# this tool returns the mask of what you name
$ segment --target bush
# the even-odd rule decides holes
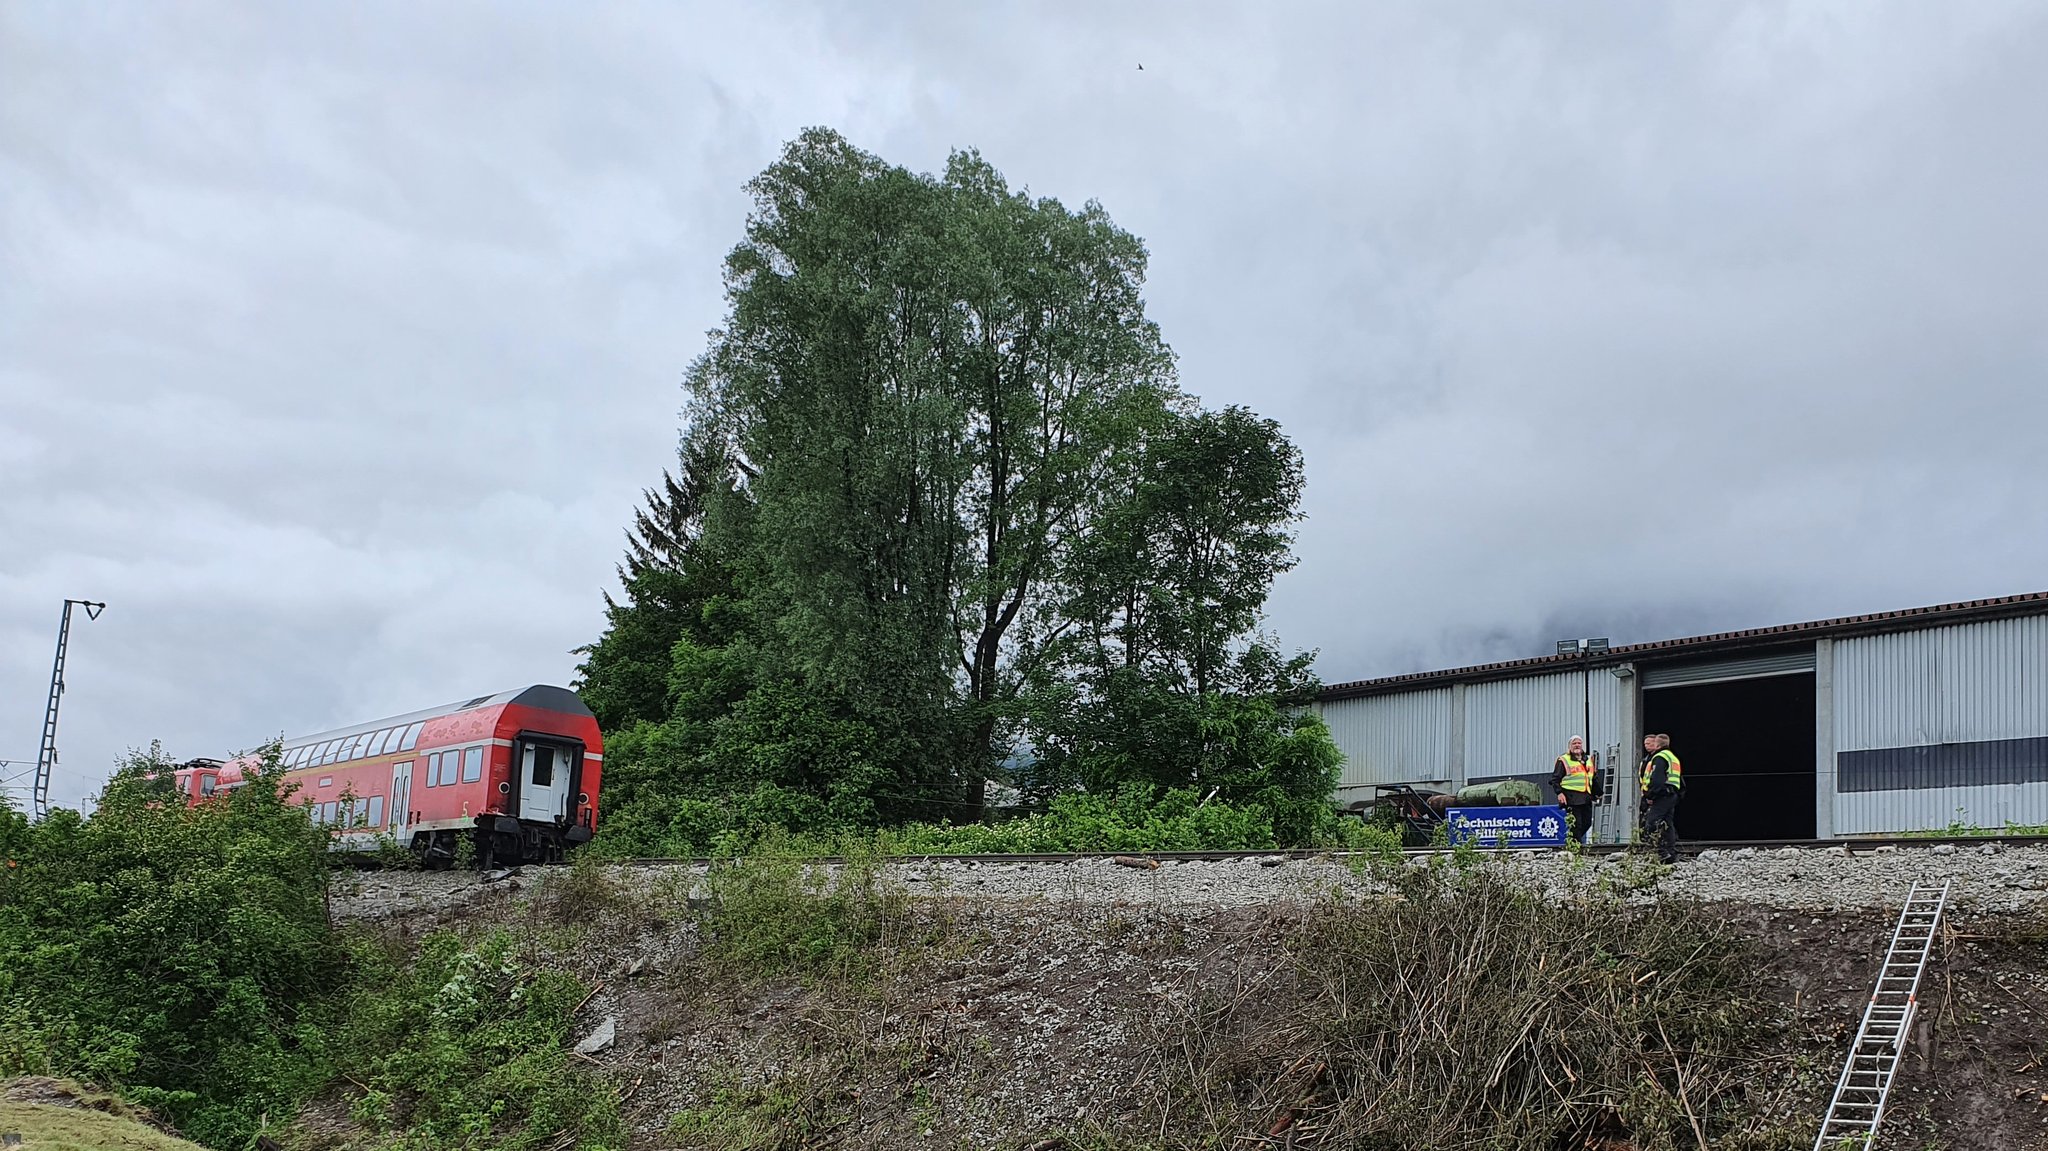
[[[0,810],[0,840],[11,863],[0,876],[0,1073],[53,1073],[115,1085],[201,1142],[217,1146],[246,1144],[266,1113],[286,1114],[321,1078],[311,1050],[320,1028],[322,994],[344,971],[326,922],[326,839],[287,798],[273,747],[247,784],[195,809],[178,803],[163,780],[172,767],[155,748],[132,757],[111,780],[90,820],[61,808],[33,826],[12,810]]]
[[[574,1012],[588,990],[567,974],[539,968],[518,954],[513,937],[500,930],[471,941],[452,931],[425,938],[414,956],[364,940],[355,945],[356,989],[347,999],[334,1047],[336,1070],[361,1091],[354,1104],[354,1117],[374,1132],[391,1137],[387,1146],[412,1149],[501,1148],[516,1151],[541,1147],[596,1149],[624,1146],[615,1093],[607,1084],[575,1067],[566,1048]]]
[[[900,889],[882,884],[874,855],[856,857],[832,870],[771,849],[770,851],[715,866],[704,883],[709,904],[700,914],[709,959],[748,975],[767,976],[795,973],[845,977],[861,975],[867,952],[906,922],[907,897]]]
[[[1566,910],[1499,876],[1447,869],[1403,870],[1397,899],[1327,905],[1303,922],[1290,944],[1293,965],[1193,997],[1154,1036],[1160,1057],[1143,1127],[1178,1145],[1219,1145],[1245,1130],[1278,1132],[1312,1114],[1319,1145],[1373,1148],[1440,1147],[1511,1149],[1622,1143],[1651,1150],[1704,1145],[1763,1148],[1791,1145],[1760,1107],[1758,1052],[1773,1050],[1784,1018],[1756,987],[1754,950],[1707,909],[1677,899],[1633,906],[1621,900],[1575,902]]]

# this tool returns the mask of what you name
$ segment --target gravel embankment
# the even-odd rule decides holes
[[[1981,912],[2021,912],[2048,898],[2048,847],[2011,847],[1995,844],[1876,849],[1852,855],[1840,848],[1709,850],[1661,873],[1644,857],[1611,856],[1578,860],[1562,852],[1518,852],[1487,858],[1484,864],[1555,892],[1600,888],[1681,893],[1710,901],[1736,901],[1799,910],[1897,907],[1914,882],[1951,882],[1954,903]],[[1147,905],[1165,910],[1197,912],[1319,899],[1335,893],[1367,897],[1385,886],[1341,859],[1289,860],[1269,857],[1223,862],[1168,862],[1154,869],[1128,867],[1103,858],[1059,863],[993,863],[938,859],[897,863],[887,873],[913,893],[974,899],[1039,900],[1055,903]],[[375,873],[345,876],[336,882],[332,904],[337,919],[377,918],[463,906],[544,878],[548,869],[528,869],[520,875],[491,882],[466,873]],[[702,874],[702,867],[666,865],[619,869],[640,884],[679,888]],[[1409,857],[1405,866],[1448,865],[1445,857]]]

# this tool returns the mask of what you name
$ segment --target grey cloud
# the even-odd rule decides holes
[[[1310,481],[1299,568],[1277,588],[1272,624],[1286,643],[1319,647],[1327,680],[1541,653],[1560,634],[1635,640],[2040,588],[2048,565],[2048,325],[2047,141],[2032,122],[2048,99],[2048,16],[2029,3],[1648,5],[1047,4],[1028,11],[957,5],[209,7],[7,5],[0,25],[0,759],[32,754],[59,599],[88,594],[114,605],[76,637],[60,800],[87,793],[122,748],[158,737],[186,756],[571,673],[569,649],[595,636],[623,522],[671,453],[681,373],[720,314],[718,263],[745,218],[744,183],[803,125],[827,123],[893,160],[926,169],[970,145],[1038,194],[1100,201],[1153,251],[1150,300],[1194,393],[1279,418],[1306,451]]]

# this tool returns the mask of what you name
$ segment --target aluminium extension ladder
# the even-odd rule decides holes
[[[1946,880],[1938,890],[1915,883],[1905,902],[1873,992],[1814,1145],[1816,1151],[1836,1151],[1841,1148],[1867,1149],[1874,1144],[1892,1083],[1917,1006],[1917,991],[1950,889]]]

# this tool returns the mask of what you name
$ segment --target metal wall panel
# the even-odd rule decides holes
[[[1589,746],[1600,754],[1602,770],[1632,763],[1626,751],[1633,735],[1623,730],[1625,710],[1622,700],[1630,684],[1597,667],[1585,678],[1577,671],[1469,685],[1465,702],[1465,764],[1467,777],[1475,781],[1512,776],[1547,775],[1570,735],[1587,734]],[[1591,690],[1592,732],[1584,732],[1585,691]]]
[[[1834,831],[1837,836],[1893,833],[1944,828],[1955,822],[1971,827],[2038,826],[2048,823],[2048,783],[1842,793],[1835,798]]]
[[[1815,668],[1815,653],[1811,647],[1803,650],[1748,657],[1676,665],[1648,664],[1643,672],[1645,690],[1810,672]]]
[[[1345,759],[1339,786],[1340,803],[1362,798],[1372,783],[1443,782],[1452,779],[1451,759],[1452,743],[1451,705],[1452,689],[1447,687],[1329,702],[1322,706],[1322,716]]]
[[[1835,751],[1839,753],[1889,748],[2048,737],[2048,615],[1839,640],[1834,645],[1834,691]]]

